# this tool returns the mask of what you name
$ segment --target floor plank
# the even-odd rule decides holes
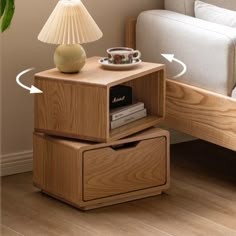
[[[171,148],[171,188],[163,195],[90,211],[88,212],[82,212],[70,206],[60,202],[39,192],[36,188],[32,186],[32,173],[27,173],[10,176],[2,178],[2,236],[21,235],[29,236],[46,235],[50,235],[113,236],[192,236],[236,236],[236,157],[235,152],[230,151],[202,141],[192,141],[192,142],[174,145]]]
[[[1,231],[2,235],[13,236],[22,236],[22,234],[20,234],[9,228],[7,226],[1,225]]]

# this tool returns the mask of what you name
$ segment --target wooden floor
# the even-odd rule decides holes
[[[175,145],[171,149],[171,189],[161,196],[154,197],[132,202],[104,208],[87,212],[81,212],[76,209],[40,193],[36,188],[32,187],[32,173],[26,173],[2,178],[2,235],[12,236],[17,235],[37,236],[38,235],[48,235],[105,236],[127,235],[132,236],[168,236],[172,235],[179,236],[190,236],[194,235],[215,236],[236,236],[236,157],[235,152],[229,151],[201,141],[193,141],[193,142]]]

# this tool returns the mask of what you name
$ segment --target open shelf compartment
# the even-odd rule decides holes
[[[107,142],[117,140],[158,124],[165,117],[165,66],[161,64],[141,62],[135,69],[120,71],[104,70],[98,63],[99,57],[93,57],[88,59],[85,66],[81,72],[77,74],[64,74],[55,69],[44,71],[35,75],[34,85],[44,92],[40,94],[35,94],[35,131],[58,136],[85,140],[97,142]],[[147,110],[148,116],[110,131],[109,108],[109,102],[110,88],[121,84],[131,86],[133,91],[133,102],[143,101]]]
[[[112,130],[109,129],[109,135],[108,140],[116,140],[122,137],[124,137],[140,131],[144,129],[148,128],[157,124],[164,119],[165,113],[165,88],[164,71],[160,70],[144,76],[122,83],[122,85],[126,85],[132,87],[133,103],[139,102],[143,102],[145,107],[147,110],[147,117],[142,118],[120,127]],[[108,124],[109,122],[109,116],[108,118]]]

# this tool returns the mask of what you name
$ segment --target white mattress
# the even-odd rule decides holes
[[[235,87],[232,93],[232,98],[235,98],[236,100],[236,87]]]
[[[137,48],[141,51],[143,60],[153,62],[163,63],[167,65],[167,77],[169,78],[180,73],[183,68],[179,63],[175,62],[170,63],[160,55],[163,53],[175,54],[176,58],[184,62],[188,68],[186,74],[176,80],[224,95],[231,96],[232,91],[235,87],[236,83],[236,30],[224,26],[201,20],[181,14],[164,10],[152,10],[141,13],[137,22],[136,34]]]

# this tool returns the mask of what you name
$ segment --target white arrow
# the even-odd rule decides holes
[[[29,87],[26,86],[20,82],[20,77],[30,71],[34,69],[35,68],[30,68],[28,69],[27,69],[19,73],[16,77],[16,81],[18,84],[19,85],[24,88],[30,91],[30,94],[41,93],[42,93],[44,92],[32,85],[31,87]]]
[[[170,62],[173,63],[171,62],[175,61],[183,66],[183,68],[184,68],[182,72],[171,78],[175,79],[180,77],[185,74],[187,70],[187,66],[181,61],[175,58],[174,59],[174,54],[160,54]]]

